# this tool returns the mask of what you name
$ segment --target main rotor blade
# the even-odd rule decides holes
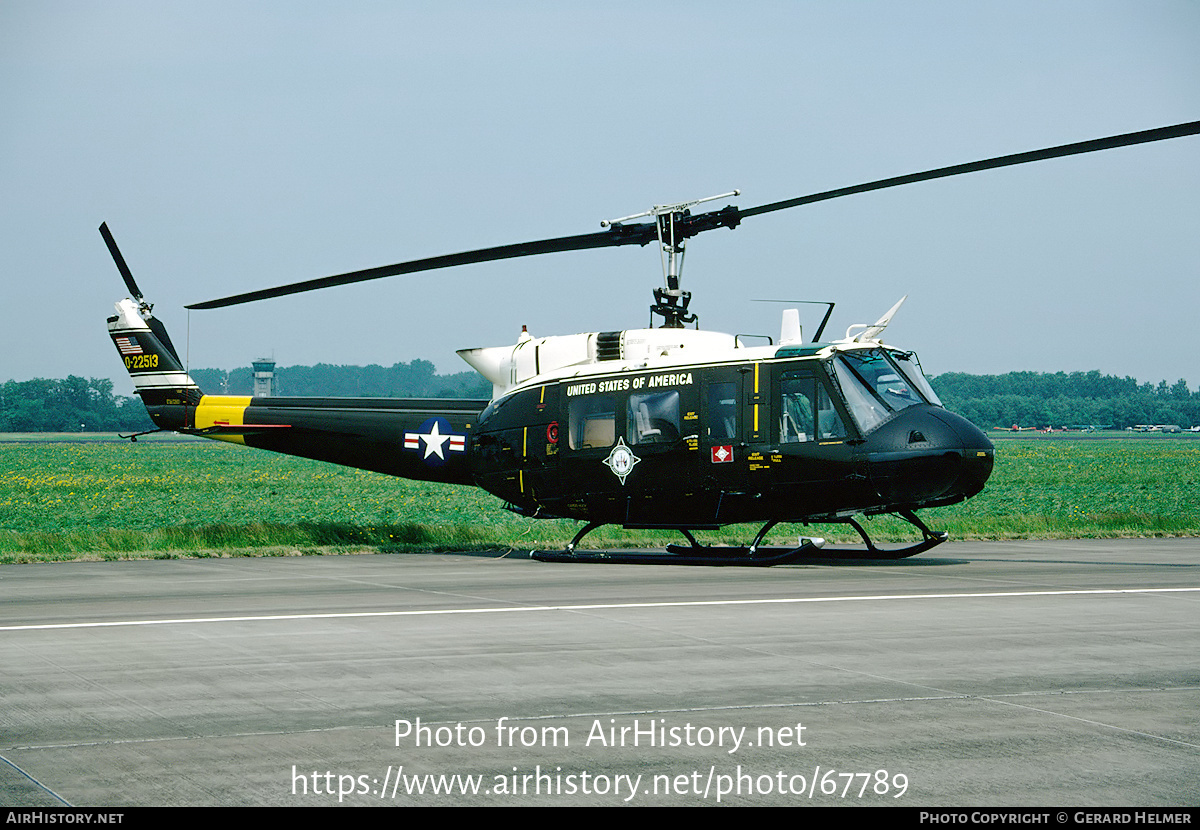
[[[118,248],[114,238],[104,221],[99,228],[100,232],[121,275],[134,300],[142,301],[143,297],[135,281],[131,272]]]
[[[632,225],[614,225],[607,231],[500,246],[421,259],[304,281],[268,289],[249,292],[185,306],[190,309],[202,310],[219,308],[314,290],[410,273],[503,259],[594,248],[635,244],[644,245],[658,237],[654,223],[640,223]]]
[[[739,211],[739,217],[743,218],[840,197],[945,177],[1031,162],[1192,135],[1200,134],[1200,120],[1171,126],[1069,144],[920,172],[767,204]]]
[[[1186,136],[1200,134],[1200,120],[1176,125],[1004,156],[895,177],[762,205],[744,210],[730,205],[721,210],[681,217],[676,227],[677,238],[686,239],[719,227],[735,228],[744,218],[850,195],[978,171]],[[647,244],[657,238],[657,226],[654,222],[629,225],[614,224],[606,231],[488,248],[416,260],[305,281],[189,305],[189,309],[211,309],[397,275],[510,258],[603,247]],[[103,225],[102,231],[130,289],[136,292],[132,277]]]

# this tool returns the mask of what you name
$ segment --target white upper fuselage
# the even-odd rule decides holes
[[[521,387],[553,381],[619,372],[664,369],[675,367],[772,359],[783,344],[743,346],[738,336],[717,332],[683,329],[636,329],[618,332],[590,333],[535,338],[523,332],[515,345],[461,350],[457,353],[493,384],[493,399],[497,399]]]
[[[615,332],[597,332],[535,338],[523,329],[515,345],[460,350],[456,353],[493,384],[493,401],[522,386],[570,378],[618,372],[770,359],[783,347],[802,345],[803,337],[795,308],[784,311],[779,342],[765,346],[743,346],[739,335],[679,328],[638,329]],[[903,297],[873,325],[856,325],[847,330],[846,337],[821,350],[823,356],[837,349],[881,345],[878,337],[907,297]]]

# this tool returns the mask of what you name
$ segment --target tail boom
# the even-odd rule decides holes
[[[414,479],[474,485],[471,461],[472,432],[487,401],[365,398],[299,398],[204,395],[182,365],[162,325],[134,300],[126,299],[116,304],[117,315],[108,318],[109,333],[151,418],[158,428]]]

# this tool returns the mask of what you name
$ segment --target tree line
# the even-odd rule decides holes
[[[8,380],[0,388],[0,432],[137,432],[155,429],[138,397],[115,394],[111,379],[87,379],[73,375],[63,379]],[[297,396],[475,398],[490,399],[493,386],[472,370],[439,376],[433,363],[420,359],[386,368],[379,366],[297,366],[276,368],[275,394]],[[193,369],[189,374],[207,394],[251,395],[253,386],[253,371],[248,367],[227,371],[219,369]]]
[[[1169,386],[1166,381],[1139,384],[1134,378],[1103,375],[1098,371],[1068,373],[1013,372],[1001,375],[972,375],[960,373],[947,373],[931,378],[931,383],[947,408],[962,415],[980,427],[1011,426],[1034,427],[1084,425],[1107,425],[1121,429],[1139,424],[1176,424],[1184,427],[1200,424],[1200,391],[1192,392],[1183,378]]]
[[[63,379],[35,379],[24,381],[8,381],[0,387],[0,432],[136,432],[154,428],[139,398],[115,395],[111,379],[87,379],[73,375]]]
[[[1124,428],[1139,424],[1177,424],[1183,427],[1200,424],[1200,391],[1191,391],[1185,381],[1140,384],[1131,377],[1120,378],[1095,372],[1057,373],[1014,372],[1000,375],[941,374],[930,381],[947,408],[961,414],[981,427],[1008,426],[1038,427],[1093,424]],[[65,379],[11,380],[0,386],[0,432],[142,431],[154,428],[138,398],[115,394],[112,380],[70,376]],[[387,367],[327,365],[282,367],[276,370],[276,395],[305,396],[489,398],[492,385],[472,371],[439,376],[429,361],[416,360]],[[191,375],[208,394],[251,395],[253,379],[250,367],[228,371],[216,369],[191,370]]]
[[[433,363],[418,358],[410,363],[397,363],[388,368],[375,364],[364,366],[318,364],[314,366],[276,367],[274,374],[274,394],[290,396],[454,398],[491,398],[492,384],[472,370],[439,376]],[[191,370],[190,375],[207,394],[251,395],[253,388],[253,370],[247,366],[228,371],[215,369]]]

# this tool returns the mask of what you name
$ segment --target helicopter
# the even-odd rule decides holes
[[[994,446],[981,429],[943,407],[914,353],[886,344],[880,339],[904,298],[872,324],[851,325],[840,339],[822,339],[835,304],[831,303],[813,337],[805,341],[797,309],[784,309],[779,339],[755,346],[739,336],[700,329],[681,279],[686,240],[711,229],[735,229],[746,218],[845,196],[950,176],[1198,134],[1198,121],[929,170],[742,209],[735,206],[693,213],[700,204],[741,195],[734,191],[601,222],[602,231],[455,253],[315,279],[188,305],[189,310],[212,309],[363,281],[503,259],[614,246],[659,244],[665,283],[654,289],[648,328],[535,337],[523,328],[514,345],[459,350],[458,354],[494,386],[490,400],[207,396],[189,376],[161,321],[154,317],[106,224],[99,229],[131,296],[118,302],[107,329],[156,428],[414,479],[481,487],[521,516],[584,522],[562,551],[531,551],[541,561],[763,566],[794,562],[821,552],[825,540],[801,537],[797,546],[768,549],[762,542],[778,523],[845,523],[857,530],[866,550],[832,551],[832,556],[896,560],[921,553],[947,541],[947,533],[928,529],[915,511],[959,503],[982,492],[994,466]],[[588,553],[577,549],[586,534],[607,524],[679,531],[688,544],[667,546],[665,552]],[[884,514],[897,515],[921,532],[921,541],[896,549],[880,549],[859,519]],[[702,546],[692,533],[745,522],[762,525],[747,547]]]

